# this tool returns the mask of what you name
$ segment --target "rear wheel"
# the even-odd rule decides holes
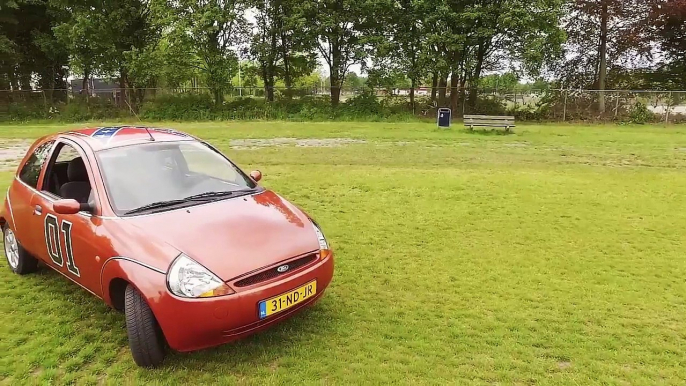
[[[129,343],[133,358],[137,365],[144,367],[155,367],[162,363],[165,357],[164,338],[160,327],[147,303],[140,293],[133,286],[128,285],[125,292],[125,307],[126,323]]]
[[[37,271],[38,263],[37,259],[30,255],[18,242],[12,229],[6,224],[3,228],[4,251],[11,270],[16,273],[22,275]]]

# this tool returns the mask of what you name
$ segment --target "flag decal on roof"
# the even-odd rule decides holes
[[[121,131],[121,127],[102,127],[97,130],[91,134],[91,137],[96,138],[104,139],[108,139],[115,135],[120,129]]]

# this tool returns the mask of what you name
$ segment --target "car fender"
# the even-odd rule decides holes
[[[108,259],[103,265],[101,273],[101,281],[102,299],[111,307],[116,308],[112,298],[111,285],[115,280],[120,279],[125,281],[134,286],[146,299],[151,308],[160,298],[166,291],[166,272],[165,272],[129,257],[117,256]]]
[[[15,229],[14,218],[11,206],[10,194],[10,190],[8,189],[5,200],[4,200],[3,204],[0,208],[0,219],[3,225],[7,223],[10,228]]]

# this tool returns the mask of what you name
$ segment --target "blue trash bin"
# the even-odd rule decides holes
[[[439,108],[438,110],[437,117],[438,127],[442,127],[446,128],[450,127],[451,121],[451,109],[447,108]]]

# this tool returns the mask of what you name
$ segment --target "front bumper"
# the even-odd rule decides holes
[[[309,267],[309,268],[276,281],[237,292],[231,295],[202,299],[185,299],[173,295],[166,289],[166,277],[163,284],[164,292],[148,300],[169,345],[172,349],[181,352],[192,351],[228,343],[264,329],[287,318],[302,309],[316,302],[323,294],[333,276],[333,254]],[[305,284],[313,280],[317,280],[317,294],[306,301],[279,313],[259,320],[258,303],[262,300],[281,294]]]

